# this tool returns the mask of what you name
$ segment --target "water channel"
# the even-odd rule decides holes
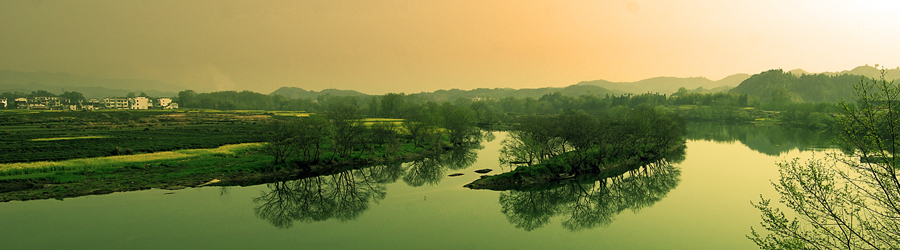
[[[462,186],[480,177],[474,170],[489,168],[496,173],[510,169],[497,163],[504,132],[495,132],[496,139],[483,142],[481,149],[418,162],[356,170],[338,175],[244,187],[208,187],[177,190],[150,190],[56,200],[18,201],[0,204],[0,243],[3,249],[597,249],[758,249],[745,236],[752,226],[759,228],[759,213],[750,205],[761,196],[778,200],[770,181],[778,178],[777,162],[797,157],[808,158],[824,155],[830,145],[827,135],[781,128],[712,124],[690,124],[685,158],[678,163],[654,165],[591,184],[563,183],[559,188],[531,192],[471,190]],[[454,173],[464,174],[456,177],[447,176]]]

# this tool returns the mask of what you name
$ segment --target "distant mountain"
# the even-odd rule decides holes
[[[0,70],[0,92],[18,92],[29,93],[36,90],[45,90],[57,94],[61,94],[65,91],[77,91],[82,93],[85,97],[92,98],[100,98],[110,96],[124,96],[130,92],[144,92],[151,96],[175,96],[175,93],[184,88],[173,84],[152,80],[122,79],[114,79],[87,77],[63,73],[35,72],[24,72],[4,70]]]
[[[584,81],[576,85],[588,85],[597,86],[624,93],[641,94],[651,92],[649,93],[671,94],[677,92],[679,88],[694,89],[700,88],[707,89],[715,89],[723,87],[731,88],[736,86],[751,76],[747,74],[736,74],[724,78],[717,81],[713,81],[703,77],[680,78],[674,77],[659,77],[646,79],[635,82],[612,82],[604,80]]]
[[[813,74],[809,72],[802,69],[795,69],[787,72],[798,77],[800,76],[808,74]]]
[[[574,85],[562,88],[552,87],[529,89],[495,88],[491,89],[485,88],[481,88],[470,90],[461,90],[457,89],[445,90],[438,90],[434,92],[425,92],[414,94],[440,102],[445,101],[451,101],[460,98],[464,98],[468,99],[475,98],[487,98],[500,99],[508,97],[523,98],[534,98],[536,99],[548,94],[559,93],[563,95],[570,96],[595,95],[595,96],[616,95],[622,94],[621,92],[613,91],[598,86],[586,85]]]
[[[881,70],[875,67],[879,65],[874,66],[864,65],[855,68],[851,70],[847,70],[836,72],[825,72],[819,73],[825,75],[832,76],[836,76],[850,74],[852,75],[863,76],[867,78],[873,78],[880,79],[881,75]],[[900,79],[900,67],[890,69],[885,69],[885,78],[888,80],[895,80]],[[795,69],[788,72],[794,75],[799,76],[806,74],[814,74],[801,69]]]
[[[319,92],[310,90],[305,90],[301,88],[293,87],[282,87],[269,94],[272,95],[280,95],[290,99],[316,99],[320,95],[343,96],[367,96],[369,95],[353,90],[325,89]]]

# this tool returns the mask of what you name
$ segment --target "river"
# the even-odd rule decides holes
[[[763,195],[776,201],[778,197],[769,182],[778,178],[776,162],[824,155],[822,147],[829,147],[827,138],[813,133],[766,127],[690,124],[684,161],[631,172],[624,177],[588,185],[574,183],[555,189],[534,192],[470,190],[462,186],[480,177],[474,170],[489,168],[495,174],[510,169],[497,163],[504,132],[495,132],[496,139],[484,142],[482,148],[437,160],[358,170],[334,176],[245,187],[207,187],[178,190],[149,190],[55,200],[17,201],[0,204],[0,243],[3,249],[564,249],[758,249],[746,236],[751,226],[759,228],[759,213],[750,205]],[[593,193],[614,192],[617,199],[600,201]],[[464,174],[456,177],[447,176],[454,173]]]

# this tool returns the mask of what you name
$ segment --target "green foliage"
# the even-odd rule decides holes
[[[510,134],[510,138],[504,141],[500,159],[501,163],[516,164],[528,164],[528,166],[519,166],[513,171],[488,178],[483,182],[509,183],[514,186],[536,182],[540,183],[583,174],[611,171],[617,167],[632,166],[660,160],[678,149],[683,149],[684,141],[682,137],[686,132],[685,123],[672,114],[660,113],[650,108],[638,108],[630,111],[616,114],[589,115],[583,112],[565,112],[557,116],[527,117]],[[469,186],[476,187],[480,185],[477,181]]]
[[[896,130],[900,121],[900,113],[895,104],[900,102],[900,88],[892,82],[887,82],[882,75],[882,80],[862,80],[855,86],[856,106],[842,103],[844,114],[840,118],[842,133],[839,141],[844,149],[844,154],[833,154],[828,161],[813,160],[801,165],[797,160],[780,164],[781,178],[774,185],[780,194],[780,202],[795,213],[797,218],[789,219],[784,213],[773,207],[765,199],[754,206],[762,213],[762,226],[769,233],[760,233],[754,230],[748,237],[764,249],[897,249],[900,245],[900,225],[896,218],[900,217],[900,183],[897,172],[897,161],[893,160],[900,145],[900,131]]]

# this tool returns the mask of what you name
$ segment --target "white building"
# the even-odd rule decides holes
[[[130,108],[134,110],[138,109],[143,110],[149,109],[152,105],[147,97],[136,97],[134,98],[129,98]]]
[[[2,108],[6,108],[7,106],[7,99],[0,99],[0,106],[2,106]]]
[[[129,107],[129,102],[128,98],[120,97],[109,97],[103,99],[103,103],[105,108],[108,109],[128,109]]]
[[[17,98],[13,100],[17,108],[22,109],[28,108],[27,107],[27,99],[25,98]]]
[[[166,109],[170,109],[167,107],[172,103],[172,99],[170,98],[160,98],[158,99],[159,107]]]

